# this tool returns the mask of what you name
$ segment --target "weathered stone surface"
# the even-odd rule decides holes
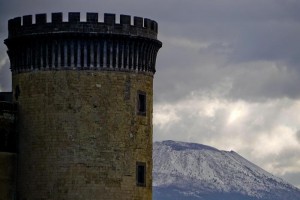
[[[153,102],[152,97],[153,77],[142,73],[135,73],[107,71],[40,71],[13,75],[13,88],[19,87],[20,94],[18,98],[19,108],[19,149],[18,162],[20,167],[18,171],[18,189],[22,199],[32,200],[37,199],[51,200],[56,199],[84,200],[91,199],[143,199],[152,200],[152,106]],[[146,187],[140,187],[136,185],[136,162],[146,162]],[[147,111],[145,116],[137,114],[137,91],[146,91],[146,103]]]
[[[16,181],[16,155],[15,153],[1,152],[0,153],[0,200],[10,200],[15,199]]]

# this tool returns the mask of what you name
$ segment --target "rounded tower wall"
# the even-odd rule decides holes
[[[19,181],[20,191],[29,199],[39,198],[54,199],[68,198],[77,199],[80,195],[84,199],[151,199],[151,193],[152,177],[151,173],[147,173],[146,186],[142,188],[136,187],[136,162],[146,162],[146,171],[152,172],[152,127],[153,77],[144,75],[120,72],[74,71],[46,71],[35,73],[23,73],[14,76],[14,83],[18,85],[20,92],[18,99],[19,105],[19,122],[20,134],[19,150],[19,161],[21,165]],[[146,91],[147,115],[139,115],[137,109],[138,91]],[[52,194],[42,193],[40,187],[49,192],[50,187]],[[28,184],[29,180],[35,184]]]
[[[20,17],[9,21],[9,37],[5,41],[10,59],[14,92],[14,101],[18,103],[18,129],[19,133],[18,150],[18,197],[22,199],[148,199],[152,199],[152,135],[153,89],[153,76],[155,72],[155,61],[157,52],[162,43],[156,39],[157,31],[157,23],[152,20],[135,17],[132,25],[130,16],[121,15],[119,24],[115,22],[115,15],[111,14],[104,15],[104,22],[98,22],[98,15],[94,13],[88,13],[86,22],[81,22],[79,13],[69,13],[69,21],[63,22],[62,14],[55,12],[52,16],[52,22],[47,22],[46,15],[42,14],[37,15],[34,24],[31,16],[23,16],[23,23]]]

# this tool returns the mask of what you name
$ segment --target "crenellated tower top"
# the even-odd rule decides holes
[[[157,53],[162,44],[157,38],[158,24],[154,21],[146,18],[136,17],[132,17],[128,15],[120,15],[120,22],[117,23],[115,14],[104,14],[104,20],[101,22],[97,13],[86,13],[86,21],[81,21],[80,12],[70,12],[68,15],[68,20],[64,20],[63,13],[51,13],[51,21],[47,19],[47,14],[36,14],[34,21],[32,15],[27,15],[9,20],[8,25],[9,34],[5,42],[8,48],[8,53],[11,63],[11,69],[13,73],[20,73],[38,70],[62,70],[66,69],[79,70],[85,69],[92,70],[108,70],[146,72],[151,74],[155,73],[155,63]]]
[[[156,22],[152,20],[145,18],[137,17],[133,17],[133,24],[130,15],[120,15],[120,23],[116,23],[116,15],[112,14],[104,13],[104,22],[99,22],[99,18],[98,13],[86,13],[86,21],[81,21],[80,12],[69,12],[68,15],[68,20],[66,21],[63,20],[63,13],[51,13],[51,22],[47,20],[47,14],[36,14],[34,23],[32,15],[27,15],[22,17],[18,17],[9,20],[8,25],[9,34],[9,38],[27,35],[45,34],[54,33],[76,33],[103,34],[113,34],[126,35],[139,36],[154,39],[156,39],[157,35],[157,29],[158,27]]]

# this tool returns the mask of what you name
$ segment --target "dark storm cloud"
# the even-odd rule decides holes
[[[211,90],[218,84],[222,84],[224,80],[232,79],[233,88],[228,93],[228,98],[252,100],[287,97],[295,98],[299,96],[299,90],[294,86],[299,84],[299,78],[294,78],[299,75],[298,67],[300,63],[298,53],[300,49],[298,45],[300,41],[299,16],[296,8],[300,6],[298,1],[219,1],[170,1],[158,2],[152,1],[143,12],[149,14],[149,10],[153,11],[159,23],[159,34],[164,44],[158,55],[155,87],[156,93],[156,101],[175,101],[186,96],[192,91]],[[204,48],[192,48],[176,45],[176,40],[186,39],[194,43],[210,43]],[[272,76],[266,68],[270,68],[275,65],[279,70],[286,67],[286,72]],[[268,61],[267,65],[261,64]],[[165,6],[171,4],[171,8]],[[170,37],[175,39],[170,41]]]
[[[111,12],[143,16],[155,19],[159,22],[159,38],[163,39],[163,47],[158,55],[155,88],[157,92],[155,98],[156,102],[165,101],[174,101],[183,98],[192,91],[212,90],[230,79],[232,87],[227,93],[227,98],[240,99],[255,101],[262,99],[288,97],[297,98],[300,94],[296,85],[300,84],[299,78],[300,72],[299,67],[300,59],[298,55],[300,51],[300,14],[296,8],[300,8],[300,2],[295,0],[268,0],[264,1],[258,0],[195,1],[189,0],[185,1],[173,0],[160,1],[156,0],[146,1],[131,0],[125,1],[109,1],[55,0],[51,1],[31,0],[22,1],[12,0],[8,1],[1,1],[0,14],[1,19],[0,23],[1,41],[7,36],[6,27],[7,20],[12,17],[45,12],[47,13],[56,12],[79,11],[83,12],[90,11],[102,13]],[[276,74],[270,68],[275,66],[280,70],[284,68],[283,72]],[[183,48],[182,44],[188,41],[195,44],[199,44],[198,48],[187,43]],[[176,40],[182,40],[181,44],[176,44]],[[0,44],[0,48],[5,50],[4,44]]]

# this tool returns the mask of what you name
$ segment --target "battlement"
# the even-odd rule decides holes
[[[68,20],[64,21],[63,13],[51,13],[51,22],[47,22],[47,14],[35,14],[35,22],[32,15],[28,15],[12,19],[8,21],[9,35],[5,42],[7,46],[11,64],[11,69],[13,73],[20,73],[41,70],[95,70],[118,71],[143,72],[154,74],[156,57],[158,51],[162,44],[157,38],[157,22],[146,18],[136,17],[131,18],[129,15],[120,15],[119,23],[117,23],[116,14],[104,14],[104,21],[100,23],[98,13],[86,13],[86,21],[81,21],[81,17],[79,12],[70,12],[68,15]]]
[[[121,34],[127,34],[151,38],[156,40],[158,28],[157,22],[153,20],[134,16],[133,18],[128,15],[120,15],[120,22],[118,23],[116,19],[116,15],[112,14],[104,13],[104,21],[101,23],[99,18],[98,13],[86,13],[86,20],[81,22],[81,16],[79,12],[68,12],[68,19],[64,21],[63,13],[51,13],[51,21],[47,18],[47,14],[26,15],[22,17],[17,17],[9,20],[8,22],[9,38],[14,37],[25,35],[29,35],[44,34],[66,32],[74,33],[78,32],[83,33],[98,33]],[[35,20],[32,18],[35,17]]]

